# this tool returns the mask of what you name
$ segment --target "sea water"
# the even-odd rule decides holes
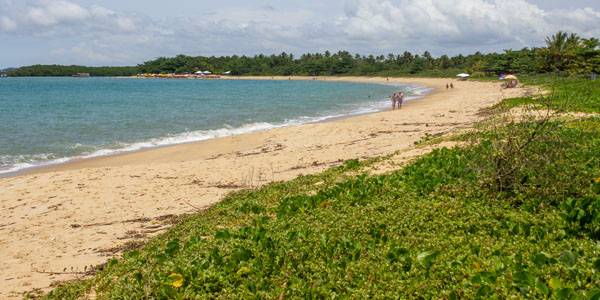
[[[406,100],[417,99],[430,90],[426,87],[406,84],[385,84],[317,81],[149,79],[89,78],[4,78],[0,79],[0,176],[8,176],[19,170],[60,163],[70,160],[134,151],[147,148],[204,140],[254,131],[299,124],[323,121],[330,119],[379,111],[390,108],[389,95],[402,89]]]

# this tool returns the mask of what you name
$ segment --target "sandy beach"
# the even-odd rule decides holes
[[[499,82],[458,81],[449,79],[389,78],[389,82],[412,83],[435,88],[434,92],[417,101],[405,103],[401,110],[393,110],[327,122],[287,127],[168,147],[73,162],[9,178],[0,178],[0,295],[0,299],[20,299],[22,292],[35,289],[48,290],[53,282],[73,279],[81,276],[70,271],[82,272],[86,266],[101,264],[111,257],[120,255],[118,248],[129,242],[141,240],[166,230],[165,220],[174,215],[191,213],[215,203],[231,190],[256,187],[271,181],[289,180],[299,175],[319,172],[353,158],[367,159],[396,152],[405,153],[412,151],[413,144],[426,134],[437,134],[468,127],[481,119],[479,111],[505,98],[521,96],[527,92],[524,88],[502,89]],[[374,82],[386,82],[387,78],[317,77],[316,80]],[[292,80],[315,80],[313,77],[291,77]],[[269,77],[252,78],[288,80],[288,77]],[[454,89],[446,89],[446,83],[454,83]],[[239,80],[236,76],[227,80]]]

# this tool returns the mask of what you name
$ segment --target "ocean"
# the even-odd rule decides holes
[[[25,169],[62,163],[71,160],[128,152],[149,148],[204,140],[285,126],[324,121],[331,119],[380,111],[391,108],[389,97],[392,93],[402,90],[407,101],[418,99],[428,92],[429,88],[408,84],[387,84],[311,81],[144,79],[47,77],[49,78],[0,78],[0,176],[9,176]]]

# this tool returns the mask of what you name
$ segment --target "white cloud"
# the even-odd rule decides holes
[[[89,12],[85,9],[76,4],[65,1],[55,1],[44,1],[39,5],[29,7],[27,15],[29,21],[41,25],[53,25],[61,23],[71,23],[83,21],[90,16]]]
[[[136,28],[135,21],[126,17],[120,17],[116,18],[116,24],[119,31],[124,32],[132,32],[136,31]]]
[[[142,23],[148,22],[147,18],[133,14],[115,12],[98,5],[93,5],[87,9],[75,3],[64,0],[42,0],[32,3],[27,2],[16,4],[8,2],[4,3],[7,13],[3,16],[5,20],[0,30],[17,32],[23,35],[50,38],[80,37],[119,34],[123,33],[130,34],[136,32]],[[11,19],[15,24],[9,22]]]
[[[1,16],[0,19],[0,30],[2,30],[8,32],[12,32],[16,30],[17,28],[17,23],[10,18],[5,16]]]
[[[568,11],[545,11],[523,0],[504,1],[464,0],[455,1],[435,0],[406,0],[396,1],[358,0],[350,3],[346,8],[346,16],[340,19],[338,26],[342,27],[348,38],[372,41],[376,46],[384,41],[397,40],[388,44],[400,46],[407,43],[422,43],[444,45],[471,45],[475,46],[498,45],[517,45],[530,46],[538,44],[546,36],[560,30],[568,29],[581,35],[600,35],[600,13],[590,8]]]
[[[83,6],[76,0],[0,0],[0,43],[3,33],[33,39],[61,44],[60,49],[53,52],[58,64],[79,57],[82,61],[89,60],[88,64],[133,64],[159,56],[171,56],[181,53],[192,55],[270,54],[284,51],[299,54],[309,52],[346,50],[363,54],[399,53],[406,51],[421,53],[426,49],[435,55],[494,51],[543,45],[544,38],[560,30],[577,33],[585,37],[600,36],[600,11],[589,8],[565,10],[544,10],[524,0],[458,0],[454,1],[434,0],[348,0],[343,11],[324,13],[305,9],[281,9],[282,5],[273,6],[263,5],[252,9],[228,8],[199,11],[201,4],[187,15],[154,20],[138,13],[117,11],[99,5]]]
[[[103,18],[107,18],[116,14],[115,12],[100,6],[96,5],[92,5],[89,11],[95,17]]]

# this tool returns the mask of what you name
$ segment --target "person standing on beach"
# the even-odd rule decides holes
[[[402,109],[401,108],[403,102],[404,96],[402,92],[400,90],[398,96],[397,105],[398,109]]]
[[[454,88],[453,83],[450,83],[451,90],[452,89]]]
[[[447,82],[446,87],[447,90],[449,88],[449,84]]]
[[[391,98],[392,104],[392,109],[395,109],[396,105],[396,97],[397,99],[396,93],[394,93]]]

